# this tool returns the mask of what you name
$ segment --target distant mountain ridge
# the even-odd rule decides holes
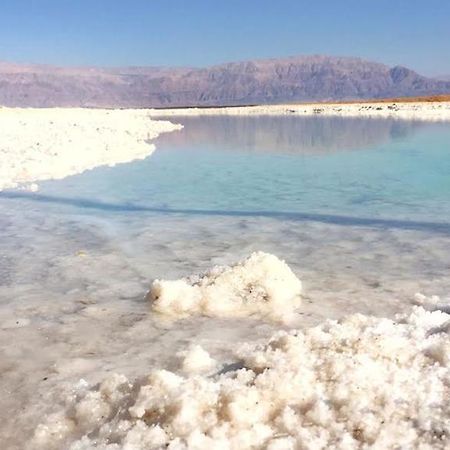
[[[59,106],[116,107],[157,107],[208,106],[279,103],[289,102],[361,99],[442,94],[450,93],[450,81],[440,80],[424,77],[405,67],[400,66],[390,67],[358,58],[322,56],[300,56],[280,59],[257,60],[223,64],[204,68],[131,67],[111,68],[83,67],[62,67],[0,63],[0,105],[40,107]]]

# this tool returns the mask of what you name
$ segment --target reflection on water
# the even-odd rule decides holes
[[[166,216],[177,215],[212,217],[218,216],[243,218],[247,217],[256,218],[268,218],[294,221],[299,222],[315,222],[336,225],[361,226],[368,226],[374,228],[386,228],[408,230],[421,230],[450,235],[450,223],[439,222],[368,218],[362,218],[339,215],[269,211],[208,210],[157,208],[129,203],[108,203],[87,199],[50,196],[26,192],[2,192],[0,197],[6,199],[24,199],[36,204],[73,206],[87,210],[93,210],[99,214],[111,212],[124,213],[152,213]]]
[[[386,143],[394,139],[404,138],[426,125],[422,122],[413,122],[394,120],[366,119],[331,117],[249,116],[238,117],[234,116],[207,116],[203,117],[172,117],[171,122],[182,123],[185,127],[180,132],[172,133],[160,137],[160,141],[164,146],[175,147],[196,146],[203,147],[207,145],[210,150],[221,149],[219,150],[270,152],[305,154],[329,153],[348,150],[365,148]]]
[[[41,193],[52,197],[84,199],[109,204],[129,204],[135,209],[159,211],[165,210],[258,213],[278,215],[287,214],[347,216],[362,219],[401,220],[450,223],[450,125],[368,119],[273,117],[225,117],[177,118],[185,127],[183,131],[163,135],[157,142],[157,152],[145,160],[110,168],[101,168],[58,182],[42,183]]]

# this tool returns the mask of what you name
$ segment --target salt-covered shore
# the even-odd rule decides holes
[[[160,117],[183,116],[233,115],[237,116],[258,115],[282,115],[315,116],[369,117],[384,118],[394,118],[408,120],[450,121],[450,102],[363,102],[361,103],[322,103],[300,104],[262,105],[253,106],[231,107],[191,108],[159,109],[151,109],[151,115]]]
[[[311,450],[331,448],[346,450],[407,448],[446,449],[450,441],[449,373],[450,353],[448,305],[439,305],[439,299],[417,295],[416,305],[409,315],[399,315],[393,320],[354,314],[340,321],[329,320],[317,327],[301,330],[279,331],[264,343],[245,342],[235,352],[234,360],[225,365],[217,363],[200,345],[193,345],[179,353],[179,369],[154,368],[137,380],[131,381],[124,375],[112,374],[95,387],[82,380],[69,392],[62,409],[56,411],[37,427],[32,442],[33,448],[82,450],[99,449],[107,450],[169,449],[174,450],[203,449],[232,450],[249,449],[292,450],[301,448]],[[216,303],[216,315],[224,297],[226,305],[229,298],[240,308],[246,303],[275,302],[280,309],[295,305],[301,284],[286,264],[272,255],[257,253],[233,267],[215,269],[197,282],[182,280],[158,287],[158,297],[151,300],[178,303],[180,288],[191,301],[194,293],[204,297],[203,301]],[[267,278],[267,269],[272,267],[276,276]]]
[[[73,108],[30,109],[26,108],[0,108],[0,124],[2,131],[0,135],[0,191],[9,188],[23,187],[32,190],[37,190],[36,181],[59,179],[103,165],[113,165],[147,157],[154,151],[155,147],[148,142],[162,133],[176,130],[183,127],[169,122],[152,120],[147,110],[108,110]]]

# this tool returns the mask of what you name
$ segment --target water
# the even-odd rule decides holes
[[[356,219],[404,220],[448,223],[450,215],[450,160],[449,151],[450,133],[448,125],[434,125],[393,121],[328,118],[256,118],[210,117],[206,118],[179,118],[186,126],[183,131],[163,136],[159,141],[159,151],[145,161],[128,164],[111,169],[102,168],[56,183],[43,183],[41,194],[69,199],[80,198],[98,203],[98,209],[161,210],[188,210],[221,214],[243,213],[276,216],[284,213],[346,216]]]
[[[42,414],[49,411],[81,377],[95,383],[109,372],[123,372],[132,378],[147,373],[150,367],[176,368],[176,353],[192,341],[200,343],[221,361],[226,362],[235,342],[265,338],[280,326],[253,320],[190,319],[174,326],[153,318],[144,297],[151,279],[177,277],[203,270],[214,264],[230,263],[258,249],[271,252],[286,260],[305,283],[305,300],[295,326],[302,327],[355,312],[387,316],[409,309],[415,291],[446,296],[450,291],[450,125],[368,119],[269,117],[174,118],[186,126],[183,131],[164,135],[157,142],[157,151],[146,160],[109,168],[99,168],[64,180],[44,182],[37,194],[15,191],[0,193],[0,323],[2,335],[0,366],[2,402],[0,435],[10,448],[22,448]]]

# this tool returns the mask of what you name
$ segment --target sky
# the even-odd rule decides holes
[[[222,0],[0,0],[0,60],[61,65],[133,66],[206,66],[224,62],[263,58],[272,58],[305,54],[319,54],[343,56],[355,56],[392,65],[404,65],[426,75],[450,74],[450,0],[308,0]]]

